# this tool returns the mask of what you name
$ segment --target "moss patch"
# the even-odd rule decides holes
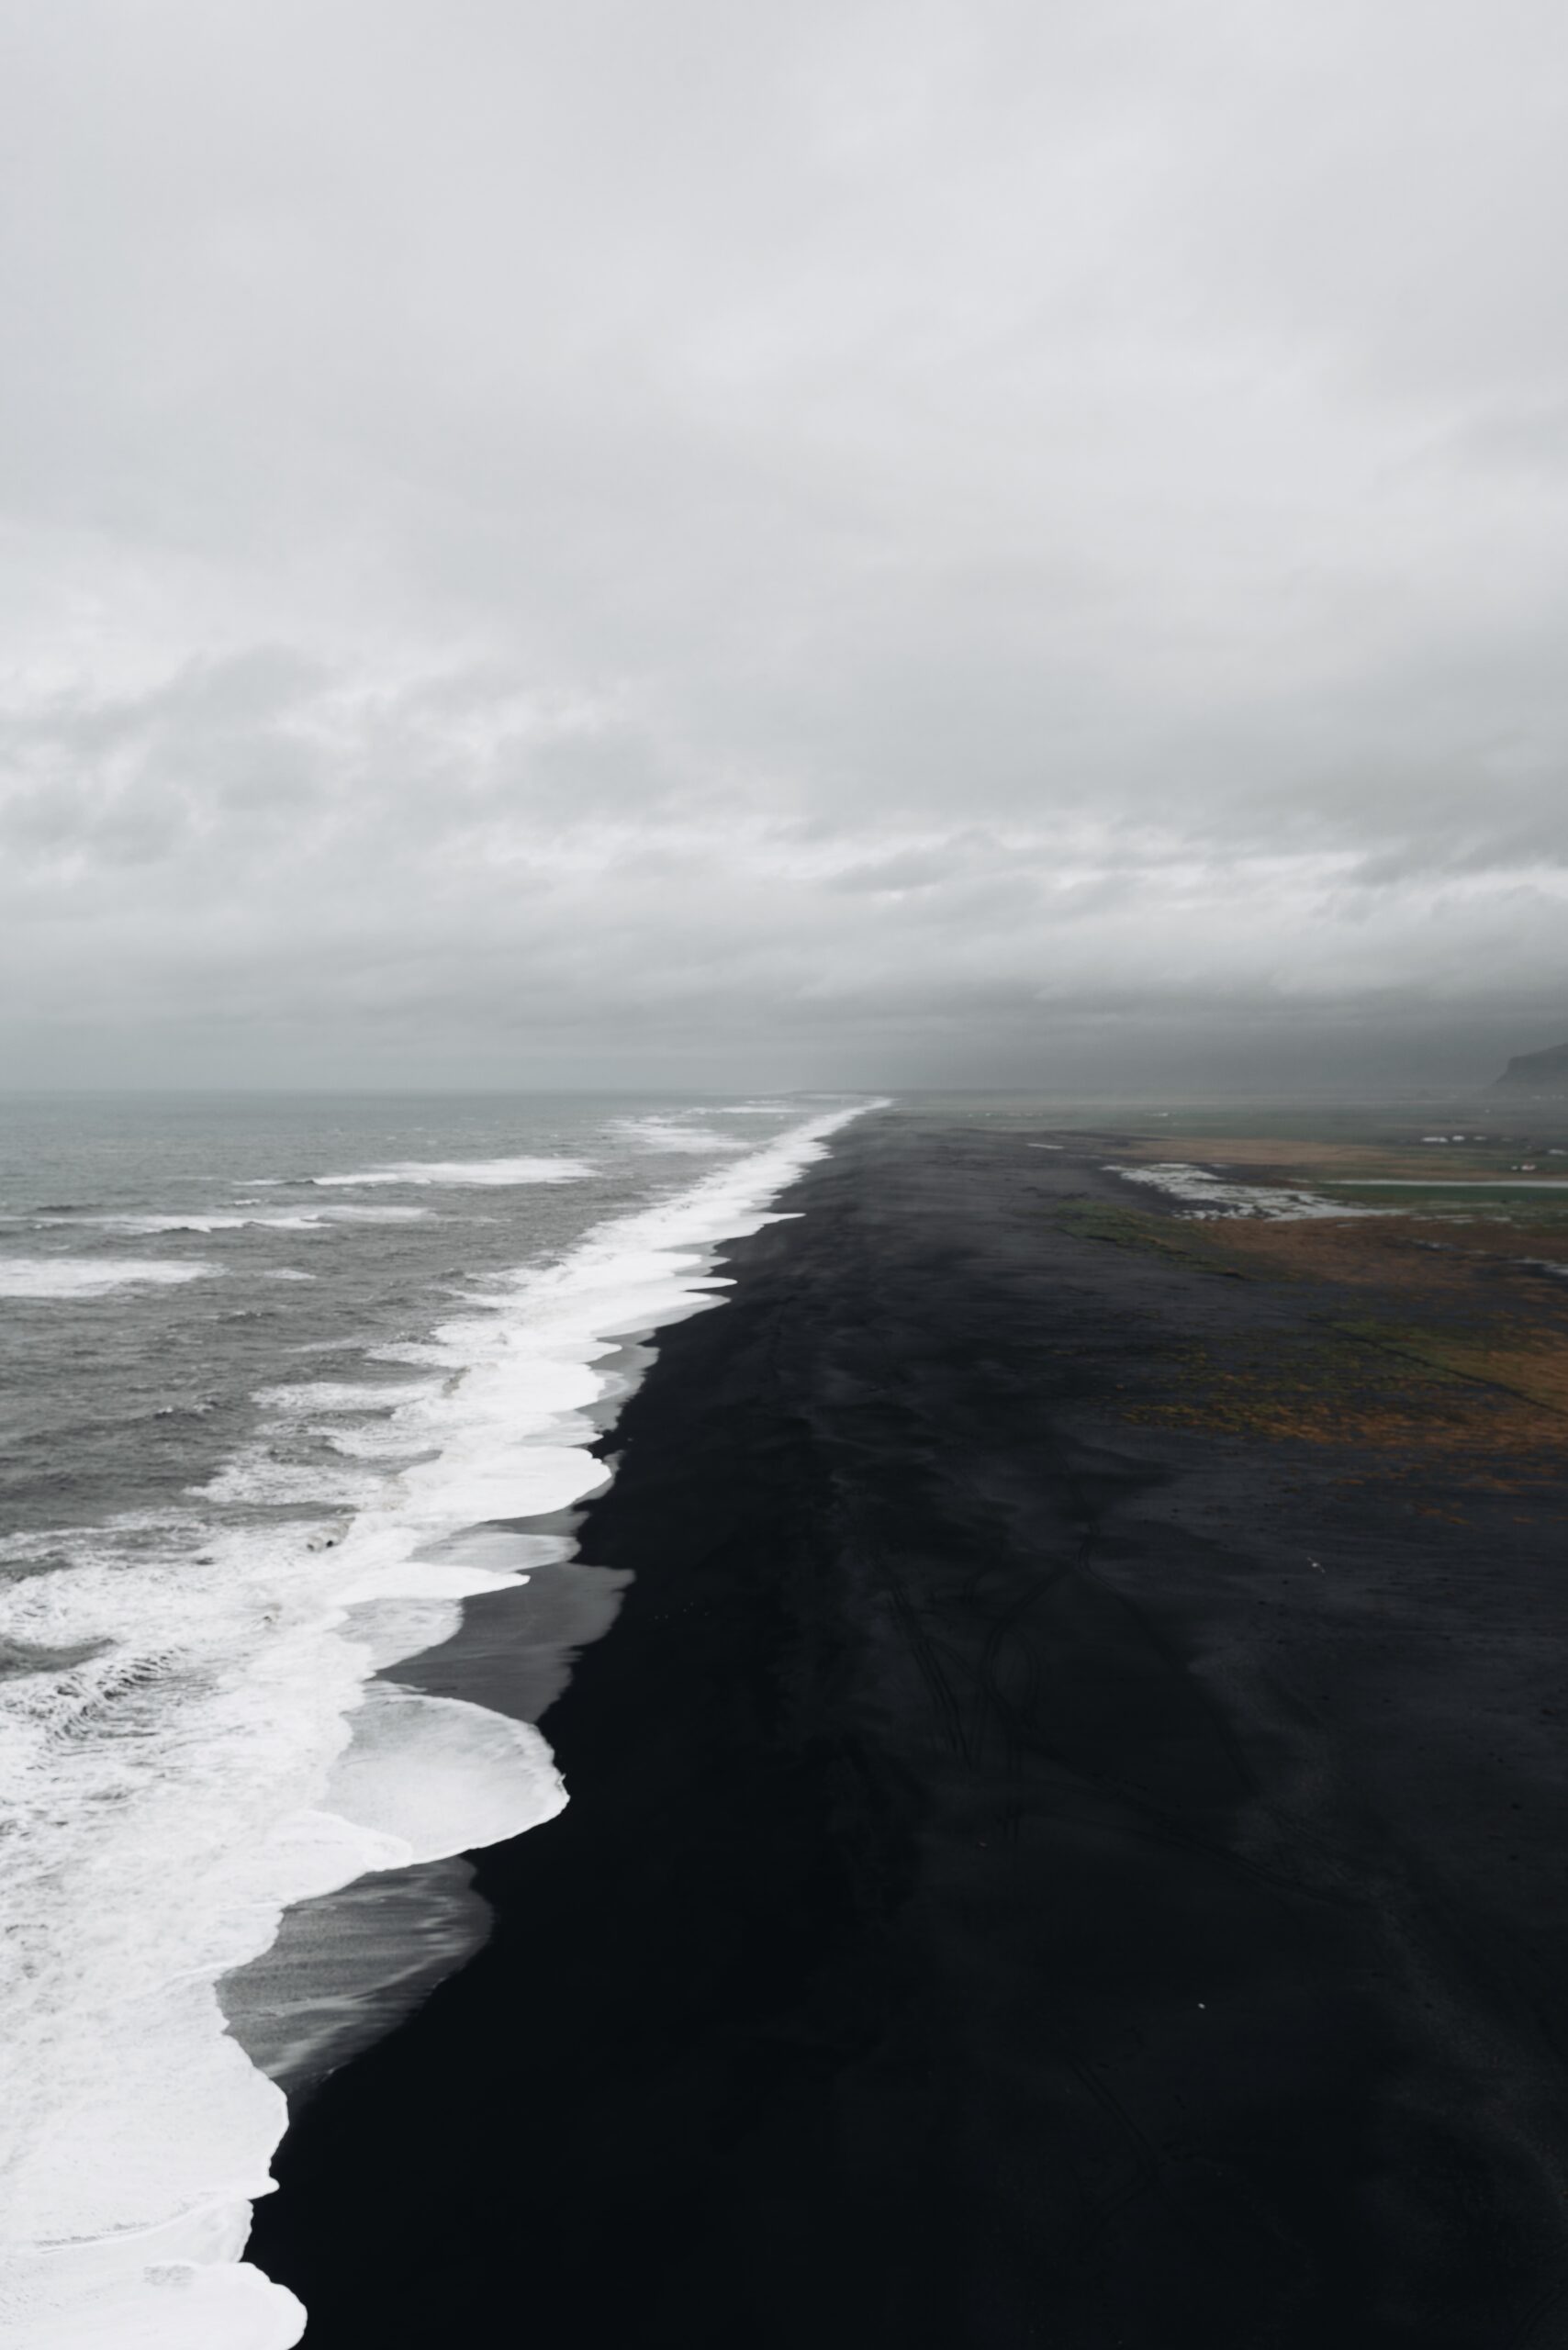
[[[1126,1248],[1148,1251],[1187,1267],[1233,1279],[1251,1278],[1248,1269],[1235,1262],[1225,1248],[1200,1236],[1196,1227],[1159,1214],[1086,1200],[1066,1202],[1054,1210],[1055,1223],[1074,1237]]]
[[[1267,1346],[1221,1350],[1200,1346],[1182,1349],[1176,1364],[1176,1392],[1128,1403],[1125,1416],[1139,1423],[1288,1445],[1338,1449],[1377,1457],[1383,1473],[1459,1482],[1492,1491],[1522,1491],[1559,1476],[1568,1402],[1568,1350],[1367,1322],[1274,1337]]]
[[[1561,1332],[1500,1323],[1488,1332],[1467,1334],[1419,1326],[1403,1326],[1359,1320],[1340,1326],[1355,1343],[1375,1348],[1439,1377],[1489,1389],[1568,1420],[1568,1338]]]

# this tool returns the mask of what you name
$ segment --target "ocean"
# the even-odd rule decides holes
[[[0,2322],[24,2350],[281,2350],[304,2330],[300,2305],[241,2257],[294,2090],[390,2023],[485,1930],[460,1853],[544,1822],[567,1800],[544,1737],[522,1714],[400,1685],[396,1665],[450,1639],[476,1594],[513,1595],[521,1645],[562,1660],[613,1616],[613,1593],[568,1586],[574,1543],[557,1519],[609,1473],[588,1449],[648,1360],[651,1333],[723,1297],[714,1247],[763,1223],[777,1194],[865,1104],[843,1100],[185,1097],[12,1101],[0,1141],[0,1829],[4,1836],[0,2188],[5,2238]]]

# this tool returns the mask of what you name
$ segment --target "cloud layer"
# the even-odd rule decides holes
[[[1567,319],[1554,241],[1568,203],[1568,22],[1535,0],[1322,0],[870,5],[382,0],[77,0],[9,17],[0,294],[11,329],[1,426],[0,1073],[17,1080],[705,1082],[1029,1081],[1182,1047],[1330,1069],[1339,1051],[1440,1075],[1568,1031]]]

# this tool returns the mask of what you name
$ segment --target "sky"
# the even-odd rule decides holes
[[[13,1085],[906,1086],[1485,1080],[1509,1055],[1568,1037],[1568,16],[1556,0],[0,0],[0,1082]]]

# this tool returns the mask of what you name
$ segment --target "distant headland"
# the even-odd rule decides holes
[[[1510,1059],[1502,1076],[1495,1081],[1494,1090],[1527,1091],[1540,1092],[1568,1092],[1568,1043],[1532,1053],[1517,1056]]]

